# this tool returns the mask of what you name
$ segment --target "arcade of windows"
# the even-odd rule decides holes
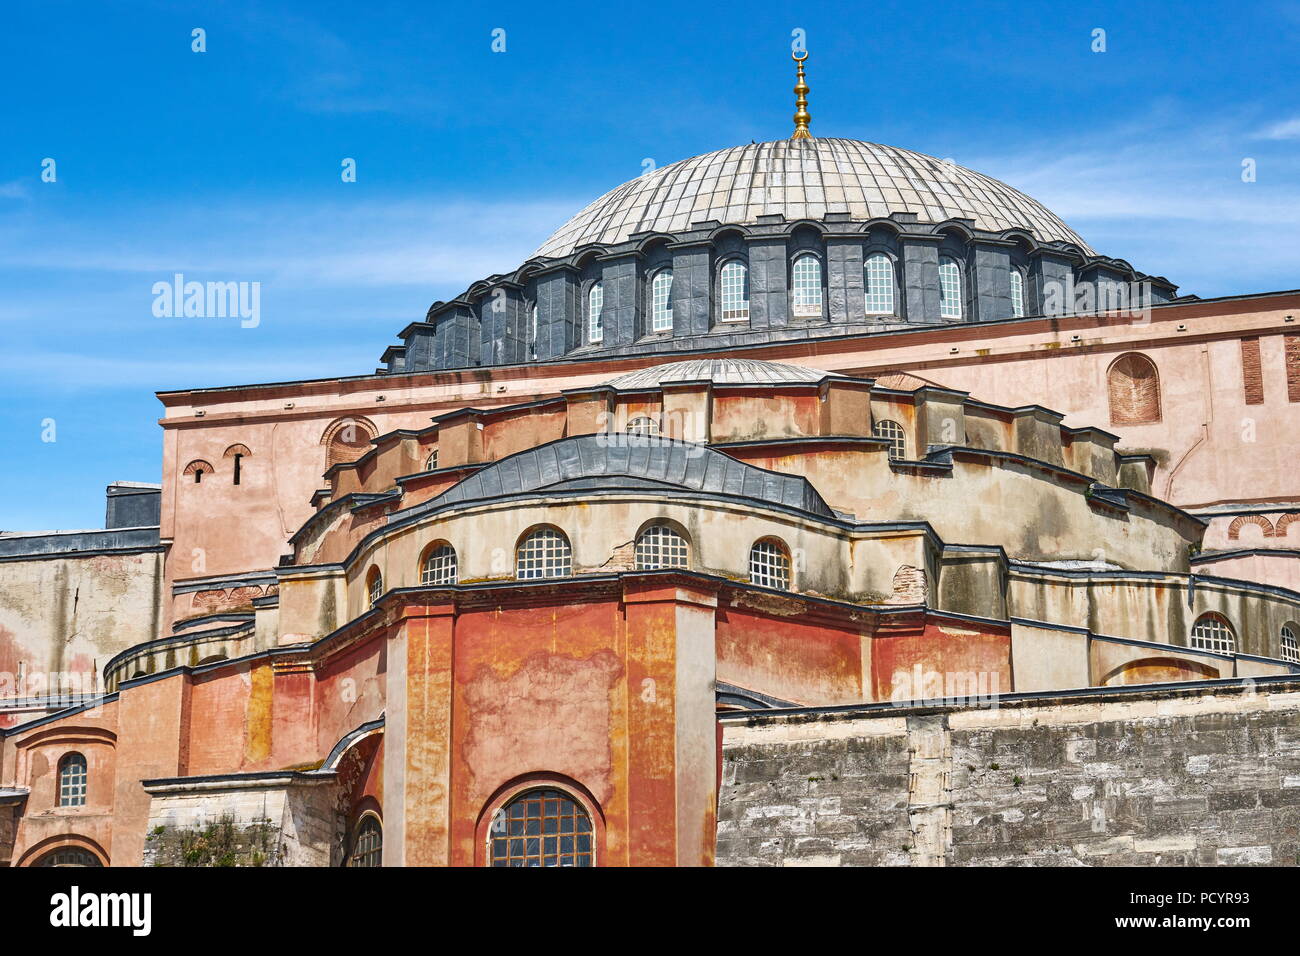
[[[873,252],[865,257],[863,265],[864,316],[893,316],[899,314],[897,267],[894,258],[882,252]],[[799,318],[821,318],[824,313],[824,280],[822,259],[814,253],[802,252],[793,257],[790,267],[790,302],[793,316]],[[750,281],[748,264],[741,258],[730,258],[721,263],[717,271],[718,320],[724,323],[749,321],[750,316]],[[962,266],[954,257],[944,256],[939,259],[940,319],[961,320],[965,317],[965,292]],[[672,299],[673,269],[661,267],[649,280],[649,333],[670,333],[674,327],[674,309]],[[597,279],[588,286],[585,303],[586,341],[593,345],[603,342],[602,312],[605,302],[603,282]],[[1009,272],[1009,294],[1011,317],[1020,318],[1027,314],[1026,279],[1020,268],[1012,266]],[[529,307],[530,339],[535,354],[538,335],[538,305],[534,302]]]

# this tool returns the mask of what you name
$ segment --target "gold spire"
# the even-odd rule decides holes
[[[797,63],[797,82],[793,89],[797,96],[796,101],[796,111],[793,116],[795,127],[791,139],[795,140],[812,138],[808,128],[811,117],[806,108],[809,88],[805,81],[803,63],[809,56],[805,49],[801,57],[798,53],[792,53],[792,59]]]

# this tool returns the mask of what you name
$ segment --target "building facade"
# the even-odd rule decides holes
[[[403,330],[373,375],[164,393],[162,487],[113,486],[106,530],[0,536],[0,665],[19,677],[0,701],[0,859],[12,865],[664,865],[846,863],[934,865],[1020,862],[1297,863],[1293,795],[1300,792],[1300,519],[1293,464],[1300,395],[1300,292],[1201,300],[1092,249],[1051,211],[999,181],[914,152],[847,140],[801,138],[733,148],[673,164],[616,188],[580,211],[513,273],[486,277]],[[75,691],[31,685],[34,672],[83,674]]]

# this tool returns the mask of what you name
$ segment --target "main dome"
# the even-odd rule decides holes
[[[854,221],[886,217],[895,212],[912,213],[926,223],[958,218],[973,220],[977,228],[994,231],[1016,228],[1028,229],[1040,242],[1065,241],[1092,255],[1092,249],[1056,215],[1034,199],[991,177],[917,152],[849,139],[816,138],[803,140],[779,140],[724,149],[673,163],[618,186],[588,205],[557,230],[534,255],[560,258],[584,243],[620,243],[636,233],[652,231],[670,233],[687,231],[692,223],[713,220],[726,224],[754,224],[760,215],[783,214],[787,220],[823,219],[827,213],[847,213]]]

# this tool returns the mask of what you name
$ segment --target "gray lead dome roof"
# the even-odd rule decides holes
[[[745,359],[688,360],[653,366],[631,372],[610,380],[607,385],[624,390],[658,387],[666,383],[709,381],[716,384],[739,385],[816,384],[827,378],[843,377],[836,373],[788,364]]]
[[[917,152],[849,139],[816,138],[805,140],[780,140],[734,147],[679,161],[624,183],[588,205],[553,234],[534,255],[560,258],[584,243],[619,243],[640,232],[676,233],[688,230],[692,223],[713,220],[726,224],[754,224],[761,215],[782,214],[787,220],[822,219],[828,213],[848,213],[853,220],[884,218],[895,212],[914,213],[920,221],[937,223],[954,218],[973,219],[977,228],[993,231],[1022,227],[1042,242],[1061,241],[1077,244],[1088,255],[1094,251],[1056,215],[1034,199],[993,178]]]

